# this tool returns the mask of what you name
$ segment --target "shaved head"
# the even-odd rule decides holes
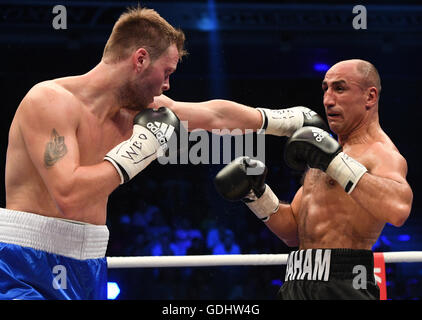
[[[367,61],[359,59],[349,59],[351,60],[346,60],[339,62],[333,66],[354,65],[357,74],[361,77],[360,82],[364,89],[371,87],[375,87],[378,91],[378,96],[381,91],[381,80],[378,72],[375,66],[371,63]]]
[[[366,87],[376,87],[379,93],[381,92],[381,82],[379,74],[377,70],[373,64],[369,62],[364,60],[360,60],[356,59],[351,61],[356,61],[356,66],[358,71],[362,76],[362,78]]]
[[[356,129],[356,126],[370,118],[378,118],[379,96],[381,88],[380,78],[377,70],[370,62],[358,59],[351,59],[338,62],[331,67],[326,73],[322,83],[322,88],[324,92],[323,101],[329,125],[332,131],[338,134],[346,135]]]

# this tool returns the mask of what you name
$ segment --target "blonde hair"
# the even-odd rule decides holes
[[[107,63],[115,63],[128,58],[133,51],[141,47],[147,50],[153,61],[160,57],[171,45],[175,44],[178,50],[180,61],[187,53],[184,48],[185,36],[182,30],[176,29],[172,26],[154,10],[145,8],[138,7],[136,8],[128,8],[119,18],[114,25],[113,29],[104,49],[102,60]]]

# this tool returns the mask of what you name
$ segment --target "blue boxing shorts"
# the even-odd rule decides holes
[[[0,299],[39,300],[56,300],[107,299],[107,265],[105,254],[108,242],[109,232],[106,225],[93,225],[80,222],[49,217],[23,212],[0,208]]]

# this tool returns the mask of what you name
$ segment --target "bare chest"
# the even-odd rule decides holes
[[[301,245],[305,247],[356,247],[366,248],[371,246],[379,233],[380,229],[379,225],[373,219],[370,214],[357,203],[351,196],[347,194],[339,184],[326,174],[320,170],[316,169],[310,169],[306,174],[303,185],[303,191],[301,203],[298,215],[298,229]]]
[[[332,191],[339,187],[338,183],[332,178],[320,170],[316,169],[309,169],[306,174],[304,180],[304,190],[307,193],[311,193],[317,191],[324,193]]]
[[[107,152],[111,150],[115,146],[121,142],[129,138],[132,132],[132,127],[128,121],[124,122],[123,121],[119,122],[107,121],[101,124],[95,117],[89,116],[83,119],[80,124],[77,131],[77,137],[79,149],[81,165],[91,165],[102,161]]]
[[[315,226],[330,224],[339,219],[344,220],[348,215],[348,219],[353,216],[356,216],[356,212],[361,210],[358,205],[343,189],[335,180],[320,170],[314,169],[310,169],[306,174],[303,186],[303,192],[299,216],[299,221],[300,227],[307,229],[308,234],[310,225],[312,230]],[[351,211],[355,214],[350,215]]]
[[[316,169],[309,169],[305,176],[304,186],[311,191],[318,190],[322,192],[338,192],[340,195],[345,193],[344,191],[338,183],[332,178],[324,172],[320,170]],[[369,169],[371,168],[372,164],[371,157],[367,155],[367,146],[358,146],[353,148],[347,147],[343,149],[347,154],[364,165]]]

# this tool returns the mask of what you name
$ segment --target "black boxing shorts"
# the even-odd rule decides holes
[[[379,300],[380,294],[379,286],[377,286],[374,274],[374,261],[373,252],[369,250],[339,249],[305,249],[291,252],[288,257],[286,271],[285,280],[277,295],[278,298],[284,300]]]

